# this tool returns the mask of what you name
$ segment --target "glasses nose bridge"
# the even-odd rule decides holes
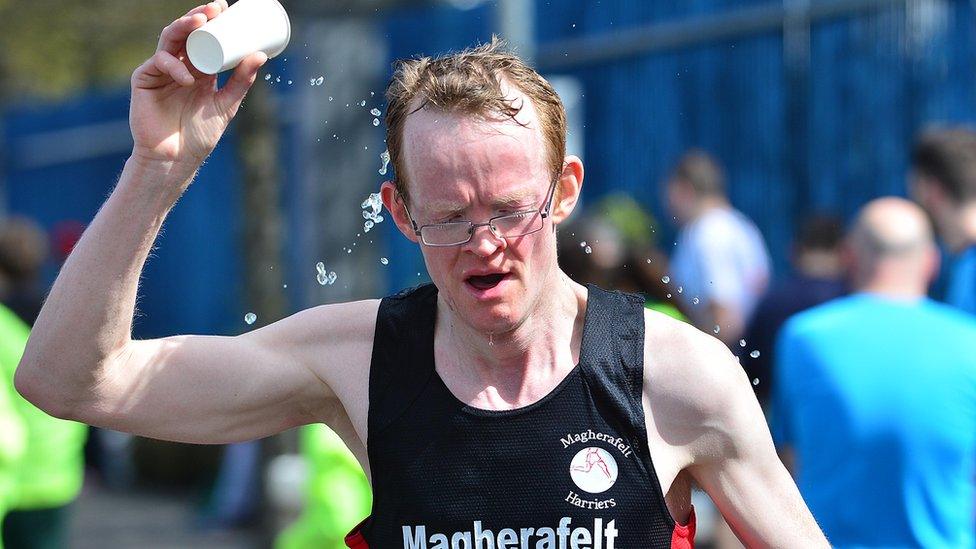
[[[467,241],[463,244],[469,244],[476,239],[474,237],[477,229],[481,227],[488,227],[489,231],[495,242],[505,242],[504,238],[500,236],[494,223],[494,220],[490,220],[482,223],[471,223]]]

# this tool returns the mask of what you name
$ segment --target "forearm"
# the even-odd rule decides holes
[[[194,174],[194,168],[174,163],[148,162],[134,155],[127,162],[117,185],[69,256],[55,282],[35,324],[23,358],[17,372],[17,387],[36,403],[58,415],[69,414],[72,408],[93,397],[106,364],[114,357],[121,355],[130,339],[139,278],[145,262],[166,216]]]

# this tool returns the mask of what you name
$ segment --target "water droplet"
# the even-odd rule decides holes
[[[585,248],[587,246],[586,241],[582,241],[580,244],[580,246],[581,248]]]
[[[746,340],[742,339],[740,339],[739,342],[739,346],[741,347],[745,347],[747,344]]]
[[[663,276],[662,279],[661,279],[664,284],[666,284],[670,283],[670,277],[668,276]]]
[[[277,77],[276,77],[275,81],[278,83],[282,82],[281,81],[281,77],[279,76]]]
[[[283,284],[283,288],[286,289],[287,289],[288,285],[287,284]]]
[[[374,118],[372,122],[372,125],[375,127],[379,126],[380,122],[378,118]]]
[[[314,85],[319,86],[323,85],[324,81],[324,77],[322,76],[317,77],[319,78],[314,79]]]
[[[382,162],[382,165],[378,173],[381,175],[387,175],[387,168],[389,164],[390,160],[390,155],[388,150],[386,150],[380,154],[380,158]]]
[[[650,258],[648,258],[647,260],[646,258],[646,263],[649,264],[652,262]]]
[[[324,273],[326,272],[324,262],[318,262],[316,265],[316,269],[318,273]]]
[[[754,378],[752,381],[752,383],[754,386],[758,386],[760,382],[758,378]]]
[[[672,294],[670,293],[668,293],[667,296],[668,299],[671,299],[672,298]]]
[[[334,101],[334,99],[331,95],[330,97],[329,95],[328,100],[330,102]]]
[[[712,331],[716,334],[719,334],[721,329],[720,326],[716,325],[715,326]]]
[[[389,260],[385,257],[381,257],[380,260],[381,264],[386,265],[390,264],[389,263]]]
[[[267,73],[264,79],[266,81],[270,81],[272,77],[273,76],[269,73],[268,75]]]
[[[698,297],[694,297],[692,301],[693,304],[696,305],[700,303],[700,299]]]
[[[370,114],[374,116],[374,117],[378,117],[381,115],[381,111],[378,108],[374,108],[370,110]]]
[[[364,232],[368,232],[373,228],[374,224],[374,222],[370,220],[366,220],[364,224]]]
[[[251,325],[256,321],[257,317],[254,313],[250,312],[244,316],[244,320],[246,324]]]
[[[366,102],[367,101],[363,100],[360,103],[361,108],[366,106]]]
[[[384,218],[380,214],[382,210],[382,200],[379,193],[372,193],[361,204],[363,218],[367,221],[364,224],[364,229],[367,233],[374,225],[374,224],[382,222]]]
[[[328,283],[329,285],[333,285],[337,279],[337,274],[333,271],[328,274]]]
[[[293,81],[292,80],[288,80],[287,83],[288,85],[292,85],[293,83]]]
[[[592,252],[592,250],[590,246],[586,246],[585,250],[584,250],[586,254],[591,254]]]
[[[677,291],[679,294],[683,292],[683,287],[681,286],[680,285],[677,289]]]
[[[328,278],[327,274],[323,272],[319,272],[316,277],[316,279],[319,284],[324,286],[324,285],[328,284]]]
[[[749,356],[754,359],[759,357],[761,353],[757,350],[753,350],[750,354]]]

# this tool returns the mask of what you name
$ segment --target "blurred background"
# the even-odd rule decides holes
[[[570,115],[569,152],[583,157],[586,173],[582,205],[562,234],[563,258],[572,274],[619,288],[646,291],[650,300],[695,320],[698,301],[679,298],[681,279],[670,280],[667,258],[676,249],[682,220],[668,204],[667,183],[687,151],[705,151],[722,167],[729,202],[757,226],[769,255],[769,285],[791,274],[795,237],[811,214],[831,216],[835,233],[870,199],[885,195],[907,196],[912,148],[920,132],[933,125],[956,125],[976,121],[976,3],[964,0],[697,0],[693,1],[569,0],[284,0],[294,29],[289,48],[263,68],[241,114],[169,218],[143,276],[135,335],[138,339],[184,333],[234,335],[318,304],[379,296],[428,280],[419,251],[388,221],[365,227],[364,203],[384,179],[384,90],[394,59],[456,50],[500,35],[557,87]],[[129,74],[154,51],[159,30],[197,4],[193,0],[0,1],[0,220],[30,226],[13,239],[22,244],[33,238],[34,281],[9,292],[11,304],[39,302],[68,251],[112,188],[131,147],[127,119]],[[295,519],[316,469],[307,456],[311,435],[288,433],[269,441],[229,448],[187,446],[92,431],[85,446],[85,476],[81,494],[70,506],[67,541],[69,547],[266,547]],[[624,264],[639,272],[605,274]]]

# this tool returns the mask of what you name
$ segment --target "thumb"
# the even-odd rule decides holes
[[[257,52],[244,59],[235,69],[231,77],[217,94],[216,99],[218,108],[230,118],[236,114],[245,96],[256,80],[258,71],[268,60],[267,55],[262,52]]]

